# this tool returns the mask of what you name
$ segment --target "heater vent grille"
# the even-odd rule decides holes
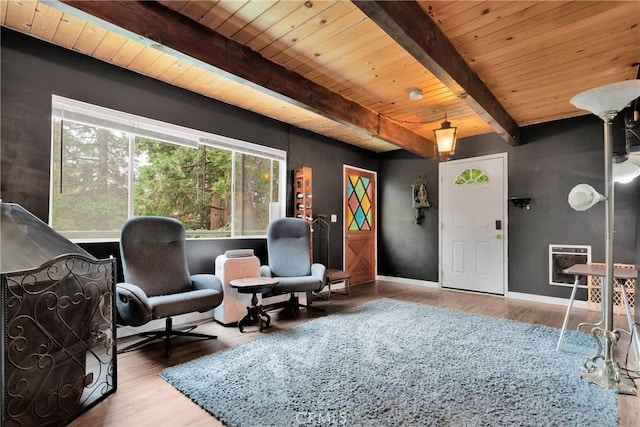
[[[549,284],[556,286],[565,286],[572,287],[575,279],[574,275],[562,273],[564,270],[576,264],[586,264],[591,262],[591,245],[549,244]],[[587,280],[585,276],[579,276],[579,287],[587,288]]]

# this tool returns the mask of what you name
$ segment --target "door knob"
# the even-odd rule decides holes
[[[501,238],[502,240],[502,234],[497,234],[496,237],[496,239],[500,240]]]

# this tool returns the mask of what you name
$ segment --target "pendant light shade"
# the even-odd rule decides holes
[[[452,127],[445,114],[445,120],[441,123],[441,128],[434,130],[434,135],[436,142],[439,155],[441,161],[448,161],[455,152],[455,150],[457,139],[457,127]]]

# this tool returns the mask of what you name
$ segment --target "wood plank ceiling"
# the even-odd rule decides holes
[[[636,78],[640,61],[640,1],[457,1],[379,2],[256,0],[128,2],[103,2],[4,0],[0,3],[0,24],[21,32],[186,89],[378,153],[403,148],[428,158],[433,156],[433,130],[439,127],[445,112],[462,137],[497,131],[507,143],[516,144],[518,127],[585,114],[568,103],[571,96],[594,86]],[[415,102],[408,98],[411,89],[420,89],[424,96]]]

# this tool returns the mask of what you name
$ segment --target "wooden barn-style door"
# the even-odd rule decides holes
[[[376,268],[376,173],[362,169],[344,166],[344,260],[345,270],[350,273],[352,284],[368,282],[375,280]]]

